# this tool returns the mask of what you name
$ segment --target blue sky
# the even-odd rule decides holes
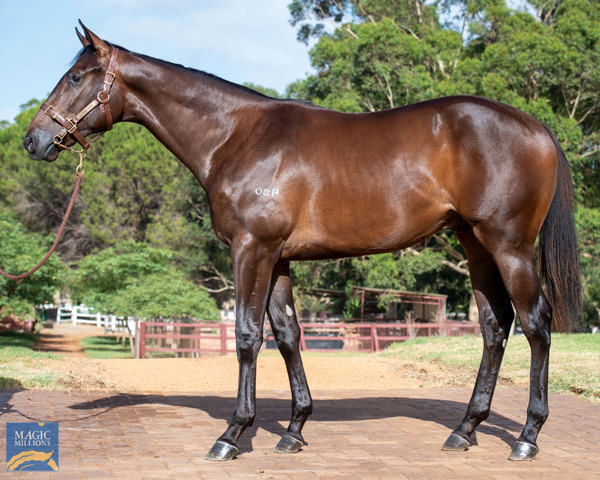
[[[99,36],[131,50],[209,72],[236,83],[250,82],[283,92],[288,84],[307,75],[311,70],[307,47],[297,41],[295,29],[289,24],[288,0],[103,0],[99,2],[64,0],[57,2],[46,0],[0,0],[0,57],[2,64],[0,79],[0,120],[12,121],[20,110],[20,106],[33,98],[43,100],[58,81],[81,46],[74,30],[79,18]]]

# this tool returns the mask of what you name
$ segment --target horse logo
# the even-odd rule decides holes
[[[58,423],[7,423],[6,436],[6,447],[7,471],[58,471]]]

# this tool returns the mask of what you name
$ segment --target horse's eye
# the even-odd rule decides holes
[[[76,74],[70,74],[68,78],[69,82],[74,85],[76,85],[80,83],[81,81],[81,77]]]

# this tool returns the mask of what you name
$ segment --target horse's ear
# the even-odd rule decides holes
[[[91,43],[79,30],[77,27],[75,29],[78,37],[84,48],[90,45]]]
[[[101,57],[109,54],[110,49],[109,45],[94,33],[90,30],[79,20],[79,22],[84,32],[85,36],[81,35],[77,29],[77,33],[84,47],[91,45],[95,50],[97,55]]]

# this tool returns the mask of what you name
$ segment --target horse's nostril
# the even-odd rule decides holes
[[[24,148],[30,153],[34,153],[35,151],[35,143],[34,139],[30,136],[26,136],[24,140]]]

